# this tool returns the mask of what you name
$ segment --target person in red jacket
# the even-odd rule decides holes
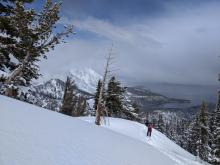
[[[151,137],[152,130],[153,128],[153,124],[151,123],[147,125],[149,126],[148,127],[147,136]]]

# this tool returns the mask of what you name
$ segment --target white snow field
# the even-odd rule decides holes
[[[110,119],[111,125],[106,127],[111,129],[103,128],[87,122],[83,121],[84,120],[92,121],[95,118],[76,118],[70,117],[19,101],[0,95],[0,165],[154,165],[199,164],[194,161],[195,157],[192,156],[167,139],[167,138],[155,130],[152,138],[147,144],[145,136],[144,126],[135,122],[118,119]]]
[[[204,162],[203,162],[199,159],[188,152],[176,144],[165,136],[165,135],[154,129],[153,129],[151,138],[147,138],[146,135],[147,130],[145,125],[135,122],[132,121],[115,118],[106,118],[105,121],[106,124],[103,123],[103,127],[104,127],[111,130],[135,139],[144,143],[147,145],[151,145],[159,151],[163,153],[173,160],[178,165],[195,165],[208,164]],[[95,118],[89,117],[79,117],[83,120],[92,123],[94,122]],[[161,159],[158,156],[157,159]],[[164,165],[166,165],[165,162]]]

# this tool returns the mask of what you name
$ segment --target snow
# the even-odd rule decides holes
[[[92,108],[93,107],[95,102],[94,99],[91,99],[87,100],[87,102],[90,108]]]
[[[101,80],[102,78],[102,76],[90,68],[75,68],[65,73],[59,74],[53,74],[51,75],[46,73],[42,73],[43,76],[33,82],[34,85],[39,85],[43,84],[52,79],[59,79],[65,82],[66,81],[66,77],[69,76],[75,81],[76,85],[80,90],[93,94],[95,93],[97,84],[100,78]]]
[[[19,64],[18,58],[17,60],[11,53],[9,56],[11,62],[16,63],[14,64]]]
[[[146,143],[146,145],[150,145],[166,155],[171,159],[178,165],[200,165],[203,163],[199,159],[188,152],[173,142],[164,135],[158,131],[154,129],[153,129],[151,138],[146,138],[146,126],[142,124],[135,122],[121,119],[113,118],[106,118],[106,124],[103,124],[103,127],[109,129],[113,131],[127,136],[135,139],[136,140]],[[81,117],[81,119],[90,123],[93,123],[95,119],[91,117]]]
[[[3,76],[4,77],[8,76],[8,73],[1,70],[0,71],[0,77]]]
[[[140,140],[139,138],[145,135],[142,125],[124,120],[115,119],[111,119],[111,126],[106,128],[97,126],[93,123],[93,124],[83,121],[79,118],[70,117],[29,104],[22,102],[0,95],[0,164],[3,165],[83,165],[163,165],[174,165],[177,163],[153,145]],[[129,136],[133,133],[137,133],[141,133],[137,135]],[[157,143],[156,139],[152,139],[152,143]],[[129,129],[121,130],[128,127],[132,127]],[[91,120],[94,118],[83,118]],[[140,129],[135,132],[136,127]],[[163,144],[158,140],[159,144]]]
[[[96,90],[97,82],[98,84],[99,79],[102,79],[102,76],[97,73],[93,70],[89,68],[85,68],[83,69],[73,69],[70,71],[70,75],[72,76],[75,81],[76,84],[78,88],[84,91],[87,91],[89,93],[94,94]]]

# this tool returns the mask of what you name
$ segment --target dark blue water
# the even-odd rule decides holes
[[[164,105],[164,106],[168,108],[173,107],[173,108],[178,107],[185,107],[190,106],[197,105],[201,104],[202,101],[204,101],[212,103],[216,103],[217,99],[217,96],[218,86],[211,86],[191,85],[182,85],[164,84],[149,84],[144,87],[151,90],[151,91],[159,93],[168,97],[174,98],[185,99],[189,100],[192,102],[190,104],[184,103],[183,104],[179,103],[171,103]]]
[[[166,104],[165,103],[162,107],[161,105],[161,108],[165,109],[169,109],[182,108],[180,109],[184,108],[188,108],[193,106],[193,104],[189,103],[170,103]]]

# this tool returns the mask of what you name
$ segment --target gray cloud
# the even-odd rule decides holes
[[[138,82],[162,82],[188,84],[217,84],[216,78],[219,71],[219,59],[220,49],[219,45],[220,41],[220,24],[219,20],[220,14],[220,8],[219,3],[213,3],[209,5],[203,5],[187,9],[178,6],[170,5],[170,12],[168,7],[165,15],[151,18],[147,17],[142,17],[138,20],[132,20],[126,24],[115,24],[109,20],[98,18],[91,16],[79,19],[74,19],[64,16],[61,22],[62,24],[70,23],[74,24],[78,33],[75,38],[70,40],[67,44],[57,47],[55,51],[51,52],[48,60],[41,63],[42,68],[42,72],[49,72],[54,73],[63,72],[71,68],[82,67],[90,67],[102,73],[106,55],[113,42],[114,44],[114,52],[115,60],[113,68],[120,69],[115,74]],[[93,37],[80,37],[86,35],[90,36],[92,34]]]

